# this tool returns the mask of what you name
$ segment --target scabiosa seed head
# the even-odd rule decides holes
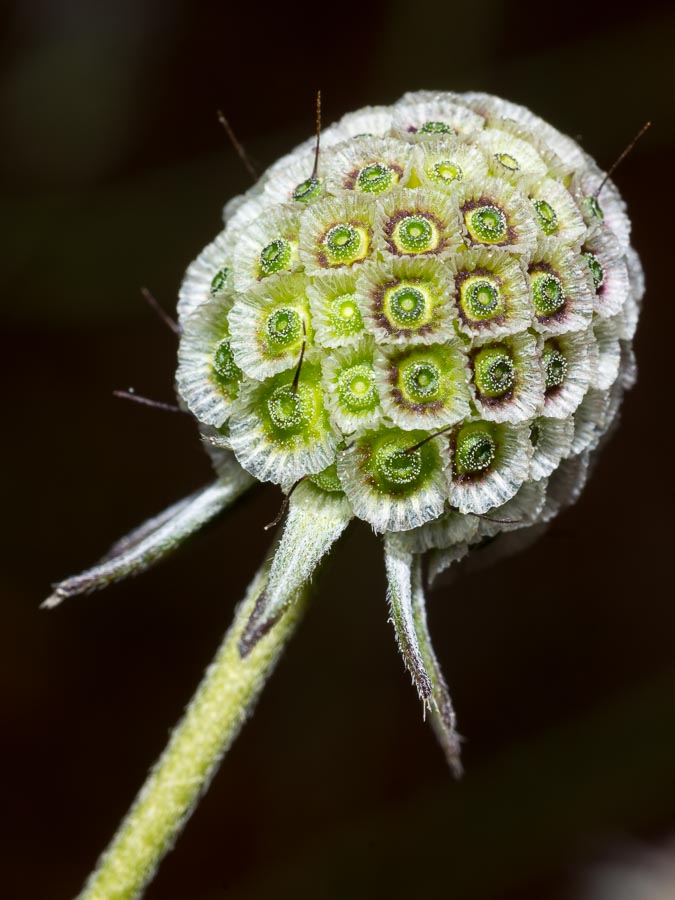
[[[452,505],[453,479],[478,480],[499,460],[499,429],[522,425],[529,434],[540,420],[572,417],[589,389],[609,390],[617,377],[621,338],[634,293],[628,276],[626,215],[615,187],[610,182],[596,195],[600,172],[573,142],[521,108],[486,95],[447,95],[425,92],[405,96],[398,104],[353,113],[327,131],[329,138],[313,168],[310,145],[304,145],[268,171],[235,214],[200,269],[201,301],[196,301],[191,271],[182,290],[193,300],[183,320],[184,341],[193,345],[191,317],[218,308],[208,353],[214,362],[202,385],[179,377],[182,399],[199,418],[206,392],[220,393],[216,423],[242,465],[257,477],[283,484],[337,464],[337,480],[367,432],[367,466],[363,451],[349,474],[349,497],[360,477],[369,488],[359,494],[358,515],[382,531],[381,503],[368,507],[369,491],[411,506],[411,514],[394,517],[407,530],[421,517],[416,505],[415,453],[400,461],[400,485],[377,433],[414,443],[428,436],[445,478],[445,505]],[[531,440],[518,467],[527,482]],[[303,350],[303,373],[293,389],[293,372]],[[436,439],[433,431],[452,426],[457,433]],[[615,329],[597,329],[597,320],[617,321]],[[507,501],[497,492],[489,509]],[[201,424],[214,424],[208,410]]]
[[[630,244],[630,222],[617,188],[576,143],[522,107],[485,94],[407,93],[394,107],[370,107],[351,114],[270,166],[248,193],[225,206],[225,228],[187,269],[178,300],[180,339],[176,384],[181,406],[194,416],[218,474],[216,484],[171,508],[122,540],[98,566],[57,586],[48,606],[146,568],[211,519],[256,480],[281,485],[289,514],[272,561],[258,575],[234,632],[240,660],[246,660],[303,597],[315,566],[355,516],[383,535],[390,610],[401,652],[453,769],[459,772],[459,742],[450,698],[431,646],[425,616],[421,554],[431,551],[429,572],[435,577],[476,547],[500,540],[501,533],[544,524],[577,499],[587,477],[592,457],[615,421],[624,390],[636,379],[631,347],[645,286],[640,263]],[[206,783],[207,768],[197,777],[185,775],[196,796]]]

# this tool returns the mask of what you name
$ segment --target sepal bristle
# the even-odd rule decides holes
[[[239,640],[239,649],[242,657],[246,657],[260,640],[274,625],[292,602],[300,589],[309,580],[320,561],[328,552],[347,526],[352,517],[350,505],[343,494],[324,491],[309,483],[303,483],[294,491],[290,500],[288,516],[278,545],[275,551],[267,583],[257,600],[255,606]]]
[[[423,705],[424,716],[429,711],[432,724],[453,773],[458,778],[462,772],[460,757],[460,738],[456,730],[456,718],[444,678],[432,645],[427,623],[426,608],[421,569],[421,558],[412,554],[401,545],[398,536],[386,535],[384,543],[385,563],[388,585],[387,596],[391,621],[394,627],[400,653]]]
[[[418,637],[420,652],[432,683],[432,689],[430,716],[431,724],[443,751],[454,778],[460,778],[463,773],[461,758],[461,743],[462,739],[457,730],[457,719],[448,688],[433,647],[427,621],[426,602],[423,581],[421,556],[413,557],[412,574],[412,601],[413,623]]]
[[[171,554],[187,539],[220,513],[253,484],[253,479],[236,464],[231,467],[230,478],[217,481],[149,520],[116,543],[98,564],[80,574],[66,579],[55,585],[53,594],[42,603],[42,608],[54,608],[66,599],[99,590],[128,577],[145,571]]]

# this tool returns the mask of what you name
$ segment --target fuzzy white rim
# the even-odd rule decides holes
[[[429,135],[427,140],[419,141],[414,148],[412,163],[415,174],[421,182],[436,190],[455,191],[462,180],[481,180],[488,176],[488,165],[482,152],[474,145],[452,136],[446,136],[435,138]],[[461,171],[461,178],[447,182],[437,180],[431,177],[428,172],[429,167],[444,161],[450,162],[458,166]]]
[[[475,540],[492,537],[504,532],[514,531],[531,526],[538,521],[546,503],[547,481],[545,478],[537,481],[527,481],[523,483],[512,498],[502,505],[491,510],[489,514],[480,518]]]
[[[522,332],[495,343],[505,346],[511,353],[515,370],[516,380],[513,388],[504,398],[486,398],[478,392],[474,377],[471,378],[470,387],[474,403],[479,410],[482,418],[488,421],[517,423],[526,421],[541,413],[544,405],[544,376],[541,358],[540,341],[527,332]]]
[[[547,173],[547,167],[539,154],[531,144],[513,135],[499,127],[499,121],[495,121],[476,136],[476,143],[485,153],[492,175],[505,180],[517,186],[527,186],[543,179]],[[517,166],[516,170],[510,170],[508,166],[500,162],[499,157],[504,154],[513,158]]]
[[[344,370],[357,365],[368,365],[373,366],[373,376],[375,376],[374,363],[374,350],[367,338],[355,347],[338,350],[326,357],[323,362],[322,373],[326,402],[333,423],[344,434],[349,434],[375,428],[382,422],[383,416],[382,406],[379,402],[375,409],[360,413],[355,413],[345,409],[340,405],[338,396],[339,376]]]
[[[176,385],[178,393],[188,408],[203,424],[221,427],[229,416],[235,399],[228,398],[214,377],[214,355],[219,344],[228,334],[228,312],[231,304],[214,300],[197,308],[185,321],[178,352],[178,365],[176,375]]]
[[[354,183],[359,172],[367,166],[380,163],[400,170],[398,185],[405,186],[410,178],[412,161],[412,150],[409,144],[390,138],[373,138],[368,136],[358,139],[354,139],[335,148],[326,162],[326,183],[328,191],[339,196],[343,191],[358,190]],[[382,194],[373,194],[373,196],[382,196]]]
[[[486,93],[476,92],[468,92],[460,95],[460,99],[472,109],[492,121],[497,118],[510,119],[542,138],[566,165],[574,169],[585,168],[586,158],[584,151],[573,139],[559,131],[525,107]]]
[[[590,461],[590,454],[586,451],[563,460],[549,478],[545,505],[540,516],[541,522],[547,522],[557,516],[561,510],[574,504],[581,494],[586,484],[589,473]]]
[[[444,257],[452,257],[462,244],[462,235],[459,211],[455,197],[437,189],[422,186],[414,189],[395,187],[381,196],[378,206],[377,229],[378,248],[387,256],[411,258]],[[440,224],[438,228],[440,239],[439,245],[428,252],[420,253],[410,253],[398,250],[389,234],[392,222],[403,212],[413,215],[430,215]]]
[[[233,248],[228,242],[225,229],[209,244],[204,248],[196,259],[189,265],[181,284],[179,291],[177,309],[178,317],[181,322],[202,304],[212,299],[211,286],[215,275],[223,268],[231,269],[233,258]],[[226,282],[232,281],[229,277]]]
[[[593,387],[602,390],[608,390],[618,377],[621,363],[621,348],[620,344],[621,322],[616,318],[609,319],[598,319],[595,323],[593,329],[597,347],[597,354],[596,365],[592,381]]]
[[[343,335],[336,334],[331,326],[327,309],[334,300],[345,295],[353,295],[359,314],[364,301],[358,297],[357,276],[355,270],[343,269],[345,270],[328,271],[321,275],[316,276],[306,285],[306,292],[310,305],[313,326],[317,344],[322,347],[331,349],[354,346],[361,342],[367,334],[365,325],[353,334]]]
[[[428,122],[440,122],[447,125],[456,133],[464,135],[472,135],[482,130],[485,123],[483,117],[475,113],[466,106],[459,104],[455,95],[440,93],[423,92],[421,95],[407,94],[395,104],[392,128],[393,133],[405,140],[413,142],[421,141],[435,135],[418,132],[419,128]]]
[[[585,331],[562,335],[554,338],[566,360],[567,368],[563,384],[546,391],[543,414],[546,417],[563,419],[571,415],[582,401],[590,385],[597,352],[592,330],[590,328]]]
[[[430,431],[460,422],[471,414],[470,400],[471,396],[468,386],[469,374],[468,361],[459,344],[452,342],[424,347],[396,348],[382,349],[376,356],[375,363],[377,382],[384,414],[399,427],[406,430],[424,429]],[[446,388],[445,397],[438,403],[420,404],[406,403],[401,396],[397,385],[399,366],[411,355],[424,354],[426,349],[431,353],[440,354],[447,368],[443,376]]]
[[[306,281],[300,274],[271,275],[245,294],[236,295],[229,317],[229,325],[232,338],[232,350],[236,362],[243,372],[251,378],[261,381],[297,365],[301,348],[294,344],[291,348],[274,353],[270,348],[265,336],[265,323],[269,315],[276,309],[286,308],[294,310],[304,323],[307,344],[310,349],[312,333],[308,302],[305,292]],[[304,355],[309,362],[313,357],[311,349]]]
[[[466,543],[471,543],[476,535],[480,521],[479,517],[468,514],[463,514],[451,508],[445,512],[438,518],[416,528],[401,534],[400,539],[405,547],[410,551],[416,553],[422,553],[432,549],[443,549]]]
[[[377,533],[405,531],[419,526],[438,517],[443,512],[448,489],[447,481],[440,458],[432,474],[414,495],[404,496],[388,495],[376,488],[367,473],[368,454],[364,450],[364,443],[357,439],[338,455],[337,469],[339,478],[356,516],[368,522]]]
[[[609,179],[605,182],[597,199],[604,216],[603,221],[589,214],[585,206],[585,199],[595,196],[605,178],[605,173],[601,171],[590,157],[586,157],[586,167],[581,171],[577,172],[570,188],[588,225],[592,226],[599,225],[608,229],[616,237],[624,254],[630,245],[631,224],[626,209],[626,205],[613,181]]]
[[[454,271],[450,260],[441,263],[438,259],[423,257],[387,257],[383,262],[366,264],[360,270],[357,282],[357,297],[366,326],[378,344],[406,345],[439,343],[454,338],[453,321],[456,316],[456,309],[449,301],[455,292],[452,278]],[[428,324],[419,327],[393,329],[385,322],[381,307],[383,291],[395,286],[395,282],[417,284],[429,291],[433,300],[433,318]]]
[[[533,211],[525,195],[508,182],[500,178],[490,177],[481,181],[464,181],[456,193],[462,219],[462,230],[465,245],[470,249],[489,249],[499,252],[506,252],[522,257],[525,262],[530,259],[537,243],[538,233]],[[505,243],[491,244],[474,241],[470,236],[461,212],[464,206],[484,199],[497,206],[504,211],[513,234]]]
[[[606,318],[618,314],[623,308],[630,290],[629,274],[626,260],[616,239],[607,229],[601,229],[596,226],[585,241],[584,250],[594,253],[602,270],[603,278],[600,287],[596,289],[594,285],[594,311],[599,315]]]
[[[259,480],[279,483],[286,491],[304,475],[317,474],[329,466],[334,461],[338,438],[326,420],[322,421],[321,434],[312,433],[309,437],[301,436],[289,440],[286,445],[272,440],[266,433],[259,409],[265,386],[251,382],[243,386],[238,402],[230,420],[229,433],[229,443],[241,466]]]
[[[354,267],[358,269],[363,262],[362,258],[353,263],[330,265],[322,261],[321,242],[327,232],[334,224],[355,222],[363,225],[370,233],[369,244],[365,258],[372,257],[376,247],[375,222],[377,211],[377,199],[371,195],[352,192],[346,192],[339,197],[328,197],[311,205],[303,213],[300,232],[300,257],[308,275],[313,276],[330,271],[340,271]]]
[[[505,424],[494,425],[497,438],[497,455],[488,470],[469,477],[452,474],[449,498],[451,505],[456,507],[463,513],[485,514],[490,510],[502,505],[513,497],[528,476],[530,461],[533,451],[530,439],[528,424],[513,425]]]
[[[560,463],[562,459],[567,457],[571,451],[574,434],[574,422],[571,416],[567,418],[560,419],[540,417],[531,424],[530,428],[536,428],[538,436],[536,443],[533,443],[533,454],[530,467],[530,479],[536,481],[549,477]]]
[[[609,391],[590,388],[574,415],[574,436],[571,449],[573,455],[579,454],[586,450],[593,450],[598,444],[609,424],[610,404],[610,395]]]
[[[541,240],[531,262],[530,271],[550,267],[561,282],[565,297],[565,301],[562,307],[552,315],[535,315],[533,327],[547,336],[564,334],[585,329],[591,323],[593,312],[593,299],[590,272],[584,259],[553,239],[547,238]]]
[[[460,310],[458,289],[456,299],[459,318],[458,325],[460,330],[471,337],[478,343],[523,331],[532,325],[532,312],[528,280],[521,261],[498,251],[482,249],[480,250],[465,250],[458,254],[455,263],[459,279],[465,273],[472,275],[483,270],[497,279],[499,288],[505,298],[505,314],[497,320],[472,321],[466,318]]]
[[[546,177],[530,189],[529,194],[531,201],[545,201],[552,207],[557,217],[557,226],[554,237],[561,242],[577,249],[587,232],[587,227],[571,194],[564,185],[552,178]]]
[[[236,242],[234,252],[234,286],[237,291],[243,292],[264,280],[258,273],[258,263],[262,250],[272,242],[278,239],[286,239],[297,247],[299,236],[301,211],[296,203],[277,206],[263,212],[254,220],[239,229],[233,228],[233,238],[236,229]],[[301,263],[295,252],[292,259],[290,270],[297,269]]]
[[[393,114],[392,107],[380,106],[369,106],[356,111],[345,114],[339,122],[340,129],[349,139],[361,135],[386,136],[391,129]]]

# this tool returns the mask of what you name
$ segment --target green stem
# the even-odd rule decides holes
[[[131,900],[140,896],[151,879],[163,857],[170,849],[254,705],[286,642],[292,633],[302,613],[308,591],[304,587],[296,591],[295,601],[273,627],[243,660],[240,655],[238,645],[242,631],[268,579],[268,566],[264,566],[255,577],[215,658],[162,755],[152,770],[123,822],[77,900]]]

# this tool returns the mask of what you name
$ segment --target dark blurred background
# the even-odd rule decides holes
[[[581,501],[524,554],[463,578],[431,595],[430,622],[465,734],[466,779],[453,784],[398,657],[386,612],[380,548],[366,528],[355,527],[337,549],[308,616],[212,787],[147,895],[150,900],[430,898],[461,900],[558,900],[581,897],[587,867],[635,841],[657,846],[675,831],[675,608],[671,589],[672,509],[667,403],[672,389],[672,250],[675,11],[671,3],[646,0],[631,6],[483,0],[482,4],[213,4],[182,0],[25,0],[1,6],[0,98],[2,206],[2,379],[5,408],[1,492],[3,513],[1,715],[3,894],[11,898],[70,900],[106,844],[208,663],[269,540],[261,528],[277,511],[281,495],[270,487],[255,494],[166,564],[141,578],[48,613],[37,610],[52,581],[92,563],[124,531],[210,479],[209,466],[189,419],[124,403],[110,393],[126,387],[171,402],[176,341],[138,297],[144,284],[171,310],[184,267],[219,230],[222,204],[249,182],[215,118],[220,107],[262,167],[311,133],[315,90],[323,90],[325,123],[365,104],[389,103],[411,88],[484,89],[523,103],[580,141],[606,167],[648,117],[655,125],[615,176],[634,218],[634,241],[646,268],[648,291],[636,345],[641,376],[625,403],[621,428],[607,448]]]

